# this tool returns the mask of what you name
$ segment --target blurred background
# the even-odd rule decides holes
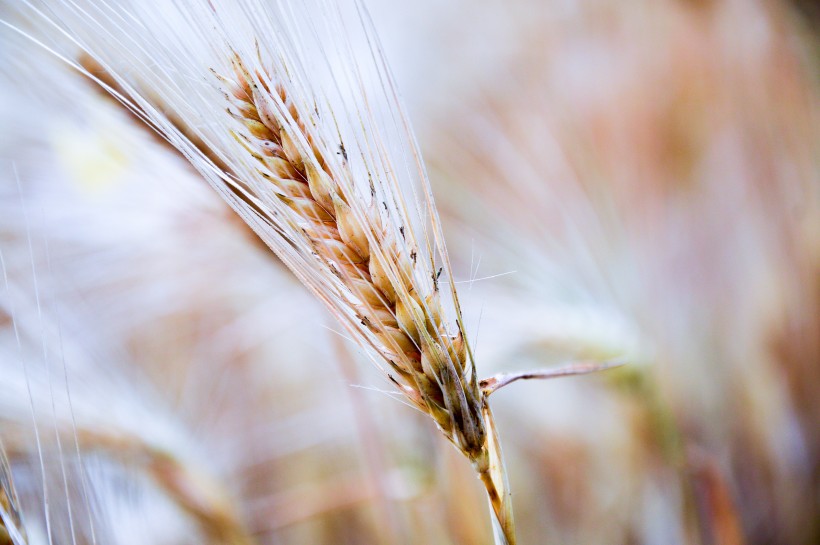
[[[492,396],[508,465],[521,544],[804,545],[820,543],[820,122],[818,9],[810,2],[687,0],[461,0],[404,2],[369,0],[368,5],[425,156],[482,376],[574,361],[628,360],[628,366],[591,376],[515,384]],[[90,83],[5,26],[0,31],[0,439],[0,544],[20,542],[13,528],[25,528],[27,543],[491,544],[492,540],[481,484],[427,418],[384,393],[390,387],[321,307],[184,161]],[[0,17],[14,21],[10,5],[3,2]]]

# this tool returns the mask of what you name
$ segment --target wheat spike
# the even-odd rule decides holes
[[[230,90],[230,99],[245,130],[235,134],[257,160],[259,173],[275,187],[279,198],[292,210],[309,239],[317,256],[325,260],[358,303],[354,309],[361,322],[380,342],[374,347],[392,370],[402,379],[400,387],[415,406],[432,416],[447,437],[472,460],[480,457],[484,448],[486,433],[481,413],[482,399],[472,364],[468,359],[462,331],[449,336],[438,297],[437,283],[430,294],[414,278],[414,270],[420,263],[385,226],[375,202],[368,204],[366,218],[357,218],[348,201],[358,197],[347,192],[336,181],[325,159],[326,151],[319,147],[310,132],[310,124],[290,101],[282,87],[273,90],[295,121],[286,126],[278,122],[270,90],[262,78],[254,81],[238,57],[235,63],[237,77]],[[309,157],[295,144],[303,140],[310,144]],[[293,126],[299,127],[300,135],[290,133]]]
[[[313,119],[303,116],[298,106],[290,101],[285,89],[272,83],[268,74],[252,76],[240,58],[234,57],[235,80],[222,79],[229,87],[227,97],[236,110],[231,114],[245,126],[234,135],[257,161],[258,173],[273,185],[280,200],[292,211],[294,218],[308,238],[316,256],[329,266],[352,297],[351,304],[363,327],[378,340],[371,345],[399,378],[390,377],[414,406],[432,417],[446,437],[472,462],[485,486],[497,524],[498,536],[502,543],[515,544],[515,535],[500,449],[491,413],[479,384],[460,322],[455,336],[449,334],[439,296],[438,272],[427,271],[433,281],[432,291],[426,292],[425,284],[416,281],[417,269],[424,267],[410,246],[405,244],[403,228],[397,235],[382,218],[377,202],[353,203],[359,196],[336,180],[326,158],[327,151],[311,133]],[[366,213],[357,215],[354,208]],[[281,122],[283,114],[290,119]],[[342,143],[340,153],[346,155]]]
[[[403,227],[396,234],[382,217],[372,190],[370,203],[352,202],[362,197],[337,181],[326,157],[328,151],[310,129],[317,120],[307,116],[290,100],[284,87],[275,84],[268,74],[251,74],[237,55],[233,61],[235,80],[220,78],[228,87],[227,98],[234,109],[228,111],[243,125],[233,135],[256,160],[258,173],[275,188],[276,195],[288,208],[311,244],[315,255],[327,265],[349,293],[340,298],[348,302],[365,330],[373,334],[377,342],[370,344],[398,377],[388,374],[414,406],[432,417],[446,437],[472,462],[486,490],[494,514],[499,542],[514,544],[515,539],[511,508],[501,452],[491,413],[479,384],[460,322],[455,336],[449,334],[439,296],[438,272],[426,271],[433,280],[433,288],[428,293],[424,284],[416,280],[423,265],[410,245],[405,243]],[[344,157],[345,151],[342,143],[339,151]]]

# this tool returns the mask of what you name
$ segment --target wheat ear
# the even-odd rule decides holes
[[[507,543],[515,543],[510,506],[495,431],[488,435],[487,428],[492,419],[477,378],[460,323],[454,336],[449,333],[439,297],[437,274],[433,272],[433,290],[416,280],[417,256],[404,243],[402,229],[398,235],[387,226],[375,201],[362,206],[353,205],[352,200],[361,198],[336,180],[325,156],[327,151],[311,133],[311,120],[304,117],[282,86],[274,85],[267,74],[252,77],[241,60],[234,57],[235,79],[220,78],[228,87],[227,97],[235,109],[230,112],[245,126],[234,134],[256,161],[259,174],[272,185],[278,198],[293,212],[293,217],[307,237],[316,256],[323,260],[352,297],[353,309],[361,323],[376,339],[371,345],[388,365],[390,377],[414,406],[432,417],[446,437],[473,463],[487,489],[491,505]],[[288,122],[280,122],[284,114],[289,117]]]

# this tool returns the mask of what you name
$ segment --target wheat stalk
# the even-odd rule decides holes
[[[360,303],[354,308],[360,320],[382,342],[376,349],[407,385],[403,390],[415,405],[431,415],[449,438],[472,458],[482,450],[486,433],[481,423],[481,399],[475,374],[467,359],[466,348],[461,330],[454,336],[448,335],[436,289],[426,294],[414,278],[415,256],[407,254],[402,245],[385,227],[373,204],[363,222],[351,211],[349,200],[356,197],[346,192],[334,179],[329,169],[325,170],[324,152],[313,143],[311,151],[313,158],[306,158],[294,143],[296,139],[289,130],[278,123],[266,96],[271,91],[251,81],[241,62],[237,58],[238,84],[231,89],[238,116],[251,134],[237,133],[247,144],[247,149],[258,161],[259,173],[274,186],[280,199],[295,212],[316,253],[328,262],[346,287]],[[298,111],[291,113],[302,132],[301,137],[309,142],[313,141]],[[277,90],[284,105],[292,108],[284,89]],[[370,249],[374,246],[381,248],[382,260]]]
[[[439,295],[438,272],[426,271],[433,280],[432,292],[415,278],[423,263],[405,241],[403,228],[398,236],[388,228],[375,201],[354,207],[366,213],[357,216],[350,202],[360,197],[336,180],[326,158],[327,152],[310,131],[315,120],[306,115],[292,102],[283,86],[272,83],[269,74],[252,75],[238,56],[234,58],[235,80],[219,77],[228,88],[227,98],[235,109],[230,113],[245,126],[235,132],[236,137],[256,160],[259,174],[275,188],[277,196],[292,212],[296,221],[307,237],[316,255],[326,263],[352,297],[352,308],[360,322],[377,340],[371,345],[388,365],[390,377],[413,406],[432,417],[442,432],[474,465],[486,487],[492,507],[508,543],[515,543],[511,512],[497,446],[488,445],[488,422],[492,426],[492,419],[479,383],[460,322],[453,336],[449,333]],[[283,110],[291,116],[289,122],[280,122]],[[489,443],[497,442],[493,431]]]
[[[72,418],[62,411],[56,411],[52,422],[54,434],[43,434],[34,442],[27,431],[30,424],[25,406],[26,401],[39,406],[44,399],[54,400],[54,394],[38,388],[41,369],[31,365],[26,382],[35,394],[32,398],[6,395],[0,417],[0,427],[3,431],[0,444],[0,544],[5,545],[3,531],[10,536],[24,535],[18,509],[19,504],[12,481],[8,458],[16,462],[34,458],[43,459],[44,450],[53,450],[64,463],[64,446],[72,445],[78,460],[94,453],[103,453],[118,464],[141,471],[173,502],[199,525],[204,535],[220,543],[246,545],[254,542],[244,527],[233,498],[200,463],[187,453],[184,437],[168,439],[150,416],[152,409],[143,414],[138,426],[120,425],[115,417],[99,420],[89,415],[89,411],[81,409],[84,404],[82,390],[75,392]],[[0,299],[0,324],[7,318],[6,328],[22,333],[23,340],[28,337],[31,325],[19,308],[12,312],[9,299]],[[58,346],[49,348],[58,354],[67,351],[70,358],[79,356],[73,344],[61,335]],[[19,371],[4,367],[4,385],[18,391],[14,386],[21,383]],[[39,324],[43,343],[50,343],[46,325]],[[164,415],[156,414],[156,422],[162,422]],[[2,359],[9,360],[8,352],[2,352]],[[99,410],[100,406],[95,403],[92,410]],[[0,280],[4,272],[0,263]],[[75,377],[87,378],[78,373]]]

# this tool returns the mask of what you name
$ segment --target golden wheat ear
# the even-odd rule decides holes
[[[342,163],[334,165],[330,152],[314,129],[320,121],[313,111],[303,112],[288,96],[285,84],[261,70],[253,75],[241,58],[234,57],[235,79],[221,77],[233,107],[230,114],[239,122],[236,138],[256,161],[258,174],[269,183],[269,188],[287,208],[291,220],[303,231],[321,269],[328,269],[326,282],[339,283],[337,304],[360,321],[351,332],[360,343],[372,348],[391,378],[412,404],[432,418],[444,434],[473,464],[485,485],[503,542],[515,543],[511,507],[500,447],[484,392],[480,390],[460,319],[453,335],[447,326],[438,283],[440,272],[425,266],[403,221],[397,230],[376,204],[376,187],[363,195],[357,191],[346,164],[349,153],[341,143],[339,148],[344,151]],[[430,277],[433,286],[418,280]],[[492,436],[488,437],[487,427],[492,427]]]

